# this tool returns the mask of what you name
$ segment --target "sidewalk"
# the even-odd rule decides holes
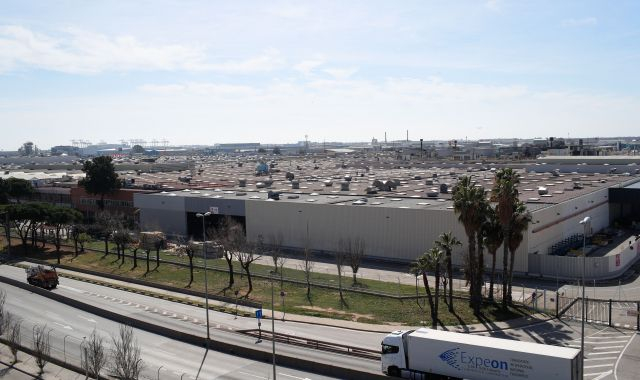
[[[80,380],[85,378],[85,376],[55,365],[51,363],[47,363],[44,368],[44,373],[38,378],[39,369],[33,357],[22,352],[18,352],[18,362],[12,366],[13,357],[8,347],[0,343],[0,378],[13,379],[29,379],[56,380]]]
[[[361,331],[385,333],[400,329],[416,329],[424,326],[407,326],[384,324],[372,324],[343,320],[309,316],[286,313],[285,317],[285,321],[322,325]],[[70,275],[79,278],[131,288],[152,293],[161,297],[170,297],[174,299],[181,299],[193,302],[204,303],[204,298],[166,290],[160,289],[154,287],[134,284],[124,281],[119,281],[74,271],[59,268],[58,271],[61,275]],[[542,314],[536,314],[531,316],[519,318],[508,321],[485,324],[479,323],[479,324],[463,326],[447,326],[446,329],[451,331],[466,332],[478,332],[516,328],[543,321],[548,320],[549,316]],[[235,308],[235,303],[228,303],[209,299],[210,306],[222,306],[230,309]],[[238,308],[239,314],[243,312],[253,315],[256,309],[239,305]],[[265,308],[263,312],[266,317],[272,316],[272,310]],[[282,312],[276,310],[275,315],[275,319],[282,319]],[[21,263],[28,265],[26,261]]]

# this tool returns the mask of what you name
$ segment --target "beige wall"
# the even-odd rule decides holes
[[[282,232],[284,246],[301,248],[305,246],[308,225],[310,247],[315,250],[335,251],[340,238],[364,238],[366,255],[399,260],[411,261],[431,247],[441,233],[451,231],[464,244],[454,251],[454,265],[462,265],[461,254],[467,251],[467,238],[462,227],[453,211],[448,209],[429,209],[425,210],[375,207],[369,206],[344,206],[286,202],[248,201],[246,205],[247,236],[250,241],[255,241],[260,234],[268,244],[271,236]],[[527,264],[527,243],[526,238],[517,253],[515,271],[526,272]],[[491,257],[485,249],[485,263],[488,268],[491,264]],[[501,269],[502,257],[500,248],[497,259],[497,268]]]

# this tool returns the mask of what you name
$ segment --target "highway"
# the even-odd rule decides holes
[[[51,329],[50,338],[53,355],[60,358],[66,357],[69,362],[79,363],[79,346],[84,337],[88,337],[94,329],[110,343],[110,335],[118,331],[118,323],[86,313],[24,290],[3,284],[2,288],[7,292],[6,309],[24,319],[22,330],[22,344],[30,347],[32,339],[32,329],[35,324],[44,325]],[[194,379],[205,353],[205,349],[139,330],[134,328],[135,335],[142,349],[142,355],[145,365],[142,378],[157,379],[159,369],[160,379],[178,379],[184,374],[183,379]],[[200,375],[200,379],[271,379],[272,367],[269,363],[262,363],[210,350]],[[286,368],[278,367],[277,372],[283,379],[331,379],[324,376]]]
[[[61,278],[61,284],[54,292],[109,310],[181,331],[205,336],[204,309],[65,278]],[[586,378],[615,379],[616,372],[625,373],[640,370],[640,364],[630,353],[640,351],[640,340],[634,338],[635,332],[631,330],[609,328],[605,326],[586,325]],[[99,326],[106,336],[117,330],[117,325],[23,290],[8,287],[17,295],[8,297],[10,310],[15,307],[19,315],[33,315],[43,303],[47,305],[44,312],[35,323],[48,323],[62,339],[63,332],[70,331],[79,339],[89,334],[94,326]],[[186,372],[192,377],[203,354],[203,349],[164,338],[141,331],[136,331],[150,367],[166,366],[160,370],[175,374]],[[374,349],[378,348],[383,334],[276,320],[276,332]],[[488,333],[497,337],[573,347],[580,345],[580,323],[553,320],[522,328]],[[256,339],[233,333],[234,330],[257,328],[256,319],[239,317],[235,320],[233,315],[210,311],[212,338],[247,345],[255,345]],[[265,378],[270,374],[270,366],[215,352],[213,362],[225,364],[208,369],[213,377],[232,378],[238,370]],[[322,358],[353,368],[374,373],[379,370],[379,362],[279,344],[277,350],[308,358]],[[24,281],[23,269],[2,265],[0,269],[0,275]],[[292,370],[291,376],[315,378],[322,378],[315,375]],[[270,329],[270,321],[265,321],[262,328]],[[270,346],[270,341],[259,344]]]
[[[53,292],[96,306],[114,311],[127,316],[152,322],[205,337],[206,333],[205,320],[206,316],[203,308],[174,302],[67,278],[61,277],[59,286]],[[370,333],[333,327],[286,321],[275,320],[275,332],[315,339],[321,339],[325,341],[378,350],[382,339],[387,334],[379,333]],[[209,311],[210,324],[212,328],[211,335],[215,336],[217,330],[237,330],[254,329],[258,328],[256,319],[238,316],[236,320],[232,314],[214,311]],[[23,269],[2,264],[0,268],[0,275],[20,281],[25,281],[25,274]],[[271,321],[264,321],[262,328],[270,328]]]

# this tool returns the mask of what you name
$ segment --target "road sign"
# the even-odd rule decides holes
[[[219,208],[217,207],[211,206],[209,211],[213,214],[219,214]]]
[[[262,309],[259,309],[255,311],[256,318],[259,320],[262,318]]]

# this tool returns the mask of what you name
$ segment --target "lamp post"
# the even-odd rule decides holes
[[[270,270],[271,290],[271,296],[272,322],[272,353],[273,375],[273,379],[276,380],[276,367],[275,344],[275,316],[274,297],[274,293],[273,276],[274,272]]]
[[[585,296],[585,282],[586,260],[586,239],[587,231],[589,230],[591,218],[588,216],[579,222],[583,227],[583,245],[582,286],[582,307],[581,336],[582,366],[582,372],[584,375],[584,336],[586,311]]]
[[[203,249],[204,271],[205,293],[206,324],[206,345],[207,351],[209,348],[210,332],[209,317],[208,294],[207,266],[206,245],[206,241],[205,218],[211,215],[211,212],[206,212],[205,214],[197,213],[195,217],[202,218],[203,236]]]

